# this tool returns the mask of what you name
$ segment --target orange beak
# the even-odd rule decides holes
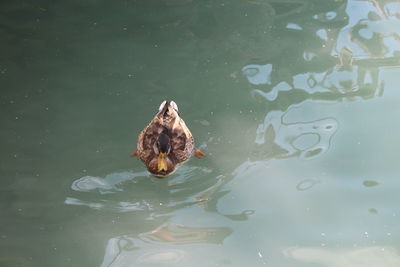
[[[166,161],[167,155],[168,154],[160,152],[157,158],[157,162],[158,166],[157,164],[158,171],[166,171],[168,170],[167,163],[167,159]]]

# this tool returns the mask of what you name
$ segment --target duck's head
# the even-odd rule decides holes
[[[171,142],[166,130],[165,129],[158,137],[157,141],[155,142],[153,147],[156,157],[150,161],[150,163],[148,166],[148,170],[154,175],[158,177],[164,177],[170,174],[175,170],[175,166],[173,162],[169,156],[171,151]]]
[[[177,104],[173,101],[163,101],[160,106],[158,111],[157,116],[161,118],[161,117],[166,119],[167,118],[173,119],[177,117],[179,117],[179,110]]]

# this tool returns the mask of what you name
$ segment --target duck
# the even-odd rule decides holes
[[[163,178],[173,173],[180,165],[189,160],[192,156],[201,157],[206,156],[200,149],[196,148],[193,136],[183,119],[181,118],[177,104],[173,101],[165,101],[160,104],[158,111],[154,117],[150,122],[140,133],[137,140],[136,150],[131,153],[131,157],[138,157],[146,166],[148,171],[157,178]]]

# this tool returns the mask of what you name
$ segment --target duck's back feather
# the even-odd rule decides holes
[[[180,117],[178,122],[175,122],[174,126],[172,130],[171,139],[171,143],[173,150],[172,149],[172,153],[177,159],[179,164],[187,160],[192,156],[194,149],[194,141],[193,137],[191,133],[185,124],[185,123]]]
[[[172,121],[158,118],[160,117],[155,117],[149,124],[140,134],[138,138],[137,148],[140,158],[143,162],[148,163],[156,156],[153,147],[159,136],[162,132],[166,133],[169,137],[171,142],[171,150],[170,154],[171,160],[173,160],[176,165],[184,162],[190,158],[193,154],[194,148],[194,141],[193,136],[181,118],[177,118]]]

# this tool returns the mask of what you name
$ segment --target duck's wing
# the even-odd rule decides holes
[[[190,131],[187,127],[182,119],[179,119],[179,121],[176,121],[171,131],[171,144],[173,153],[177,160],[178,164],[183,162],[187,160],[192,156],[194,148],[194,140],[192,135]]]
[[[140,158],[144,161],[147,161],[150,157],[150,156],[154,154],[154,150],[153,147],[159,135],[162,131],[163,127],[160,122],[157,118],[155,118],[149,123],[139,135],[138,139],[137,148],[138,153]]]

